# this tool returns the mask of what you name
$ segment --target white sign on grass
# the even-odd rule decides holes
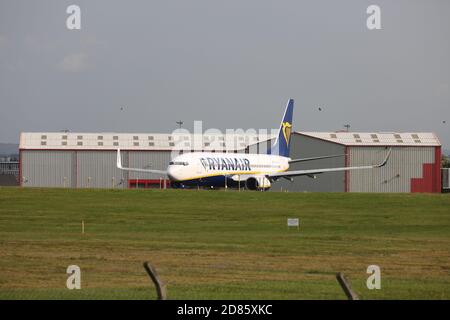
[[[290,227],[299,227],[299,219],[297,218],[288,218],[287,221],[287,226]]]

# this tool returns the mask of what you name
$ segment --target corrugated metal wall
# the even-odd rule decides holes
[[[386,166],[379,169],[350,171],[348,174],[349,180],[349,192],[411,192],[411,178],[422,178],[422,174],[423,164],[429,163],[430,164],[434,163],[434,147],[393,147],[391,156]],[[349,147],[349,166],[358,166],[375,164],[381,162],[387,154],[387,149],[384,147]]]
[[[116,151],[77,151],[77,188],[114,188],[118,187],[122,188],[127,186],[126,173],[116,168]]]
[[[24,149],[21,153],[21,160],[22,169],[21,173],[22,177],[22,185],[30,187],[71,187],[75,186],[76,180],[73,173],[74,164],[74,156],[75,152],[71,151],[56,151],[36,150],[30,151]]]
[[[115,151],[64,151],[42,150],[22,150],[21,155],[22,173],[23,181],[22,185],[28,187],[62,187],[85,188],[128,188],[128,179],[159,179],[160,177],[156,175],[122,171],[116,168],[116,157],[117,155]],[[165,170],[170,160],[171,151],[121,151],[122,165],[126,167],[143,168],[148,167],[151,163],[151,169]]]
[[[345,176],[343,172],[335,172],[333,173],[318,174],[316,179],[304,176],[295,177],[293,182],[282,179],[273,183],[271,190],[276,191],[284,190],[295,191],[330,192],[345,192]],[[327,155],[345,154],[345,147],[341,145],[326,141],[294,133],[291,136],[291,146],[290,157],[293,159]],[[299,163],[295,163],[290,166],[289,170],[313,169],[320,168],[341,167],[345,167],[345,157],[337,157],[339,158],[324,159]]]

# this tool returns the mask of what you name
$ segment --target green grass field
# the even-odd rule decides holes
[[[154,264],[167,286],[169,299],[346,299],[335,278],[336,272],[344,272],[362,299],[450,299],[450,195],[302,193],[280,193],[166,190],[93,190],[0,188],[0,299],[155,299],[155,291],[141,263],[147,260]],[[67,290],[66,285],[66,267],[74,263],[81,267],[81,290]],[[381,267],[381,290],[368,290],[366,286],[366,269],[371,263]],[[298,217],[301,221],[300,231],[294,228],[288,230],[286,222],[287,217]],[[85,234],[81,234],[81,220],[85,220]]]

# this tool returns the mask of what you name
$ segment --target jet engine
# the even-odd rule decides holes
[[[254,177],[250,177],[247,179],[245,184],[247,189],[252,190],[267,190],[271,187],[271,183],[269,179],[268,179],[264,176],[258,176]]]

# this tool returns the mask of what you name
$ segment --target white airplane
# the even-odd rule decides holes
[[[297,176],[305,176],[314,177],[318,174],[329,172],[345,171],[367,169],[373,169],[383,167],[387,162],[392,150],[388,151],[386,157],[381,163],[374,165],[318,169],[299,170],[287,171],[291,163],[346,156],[344,155],[331,155],[298,159],[293,159],[289,157],[294,100],[290,99],[287,104],[277,137],[268,154],[246,154],[224,153],[198,152],[186,153],[178,156],[169,162],[167,170],[159,170],[132,168],[122,168],[120,149],[117,150],[117,168],[127,171],[143,172],[163,175],[169,177],[172,187],[180,188],[191,187],[207,187],[214,188],[228,187],[233,188],[244,187],[251,190],[268,190],[271,186],[272,182],[282,178],[290,180]]]

